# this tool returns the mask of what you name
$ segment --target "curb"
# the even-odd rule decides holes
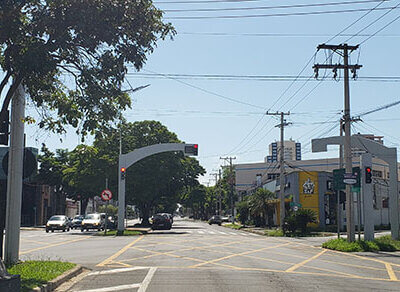
[[[77,266],[65,272],[56,278],[50,281],[46,284],[39,287],[37,287],[31,290],[33,292],[48,292],[53,291],[59,286],[65,282],[66,282],[72,278],[83,272],[83,267],[79,265],[77,265]]]

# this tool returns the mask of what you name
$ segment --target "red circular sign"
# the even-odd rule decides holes
[[[107,201],[111,199],[112,197],[112,193],[109,189],[105,189],[101,194],[101,198],[105,201]]]

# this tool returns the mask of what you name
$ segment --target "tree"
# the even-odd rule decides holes
[[[109,122],[119,117],[120,113],[131,105],[130,97],[121,87],[130,63],[138,71],[146,61],[148,54],[153,52],[158,40],[176,34],[171,24],[162,22],[162,12],[153,5],[151,0],[17,0],[1,0],[0,5],[0,66],[4,73],[0,82],[0,94],[4,94],[5,98],[0,113],[0,122],[5,120],[11,98],[20,84],[24,84],[31,99],[36,106],[41,108],[40,127],[60,133],[65,132],[65,125],[71,125],[84,135],[100,128],[109,127]],[[63,83],[66,75],[70,77],[72,82]],[[11,86],[6,85],[12,80]]]
[[[167,152],[154,155],[139,161],[127,169],[126,178],[126,200],[127,204],[135,205],[140,209],[142,218],[142,224],[147,225],[150,214],[153,209],[159,207],[164,207],[169,210],[158,210],[160,211],[171,211],[179,200],[179,195],[185,187],[194,186],[198,185],[198,177],[206,172],[196,159],[189,157],[184,157],[182,153]],[[122,152],[127,153],[136,149],[147,146],[162,143],[180,143],[175,133],[170,132],[167,128],[159,122],[155,121],[143,121],[141,122],[129,123],[125,122],[120,125],[119,129],[109,129],[105,131],[97,132],[94,145],[99,151],[99,156],[106,155],[114,158],[117,163],[119,151],[119,136],[121,132],[122,144]]]
[[[245,225],[247,220],[248,220],[249,214],[250,216],[249,204],[248,200],[242,200],[244,201],[237,202],[236,205],[237,210],[238,214],[237,216],[242,225]]]
[[[259,188],[254,194],[249,197],[248,201],[250,213],[254,216],[258,216],[262,218],[265,225],[271,225],[271,220],[268,219],[272,216],[271,215],[272,209],[270,205],[270,201],[275,198],[275,194],[268,190],[263,189]]]

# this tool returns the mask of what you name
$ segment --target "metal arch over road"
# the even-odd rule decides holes
[[[399,204],[398,183],[397,148],[390,148],[374,141],[363,137],[359,135],[351,135],[351,147],[365,150],[378,158],[383,160],[388,163],[390,176],[389,179],[389,197],[391,233],[393,239],[399,239]],[[327,151],[327,145],[343,145],[344,141],[344,136],[333,136],[335,137],[330,137],[312,140],[312,152],[322,152]]]
[[[120,234],[124,231],[125,227],[124,223],[125,215],[125,178],[121,178],[121,169],[125,170],[132,165],[137,162],[149,156],[160,153],[167,152],[171,152],[182,151],[186,155],[197,155],[197,148],[197,144],[173,143],[162,143],[148,146],[140,148],[126,154],[119,154],[119,170],[118,198],[118,233]],[[195,149],[196,153],[192,153],[190,150],[191,148]]]

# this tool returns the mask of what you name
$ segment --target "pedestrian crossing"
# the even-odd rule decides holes
[[[185,234],[186,233],[197,235],[222,235],[241,236],[246,236],[257,237],[262,236],[257,234],[246,232],[239,232],[221,231],[204,229],[202,230],[184,230]]]

